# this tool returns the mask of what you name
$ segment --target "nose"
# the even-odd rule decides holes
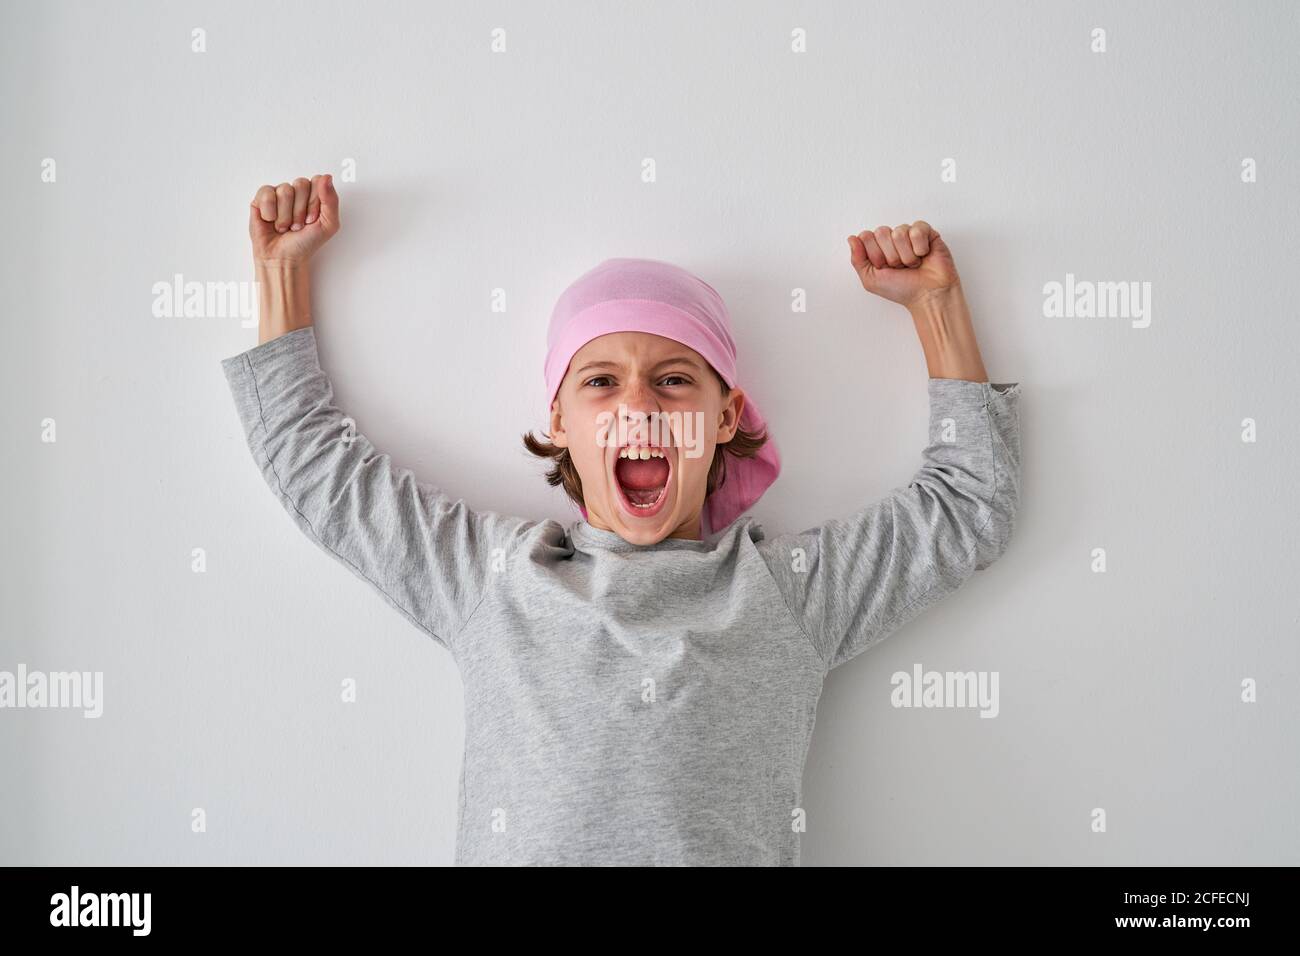
[[[639,378],[629,383],[619,398],[622,418],[628,428],[639,428],[645,433],[650,427],[655,415],[660,411],[658,398],[652,388]],[[648,433],[642,435],[643,438],[648,437]]]
[[[629,383],[620,397],[620,402],[626,405],[629,409],[647,412],[659,410],[658,397],[652,387],[640,379],[636,379]]]

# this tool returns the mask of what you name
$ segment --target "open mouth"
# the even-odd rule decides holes
[[[667,491],[672,473],[670,460],[665,449],[644,447],[624,447],[614,465],[614,475],[624,508],[629,513],[641,517],[652,516],[661,509],[667,497]]]

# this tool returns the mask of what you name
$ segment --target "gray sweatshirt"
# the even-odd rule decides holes
[[[825,676],[930,607],[1003,554],[1014,528],[1020,486],[1019,385],[929,378],[930,437],[912,481],[858,512],[806,530],[768,537],[748,514],[702,541],[671,539],[641,547],[580,520],[568,526],[473,509],[395,465],[345,422],[319,361],[312,327],[284,335],[222,362],[251,453],[270,488],[299,527],[454,657],[464,684],[465,732],[458,807],[457,864],[798,865],[806,819],[801,804],[802,773]]]

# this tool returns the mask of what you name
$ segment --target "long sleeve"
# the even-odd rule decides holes
[[[985,569],[1004,553],[1014,531],[1021,478],[1019,407],[1020,384],[929,378],[929,443],[923,452],[923,463],[908,484],[845,519],[836,519],[807,530],[766,539],[757,544],[791,612],[830,670],[874,645],[960,587],[975,571]]]
[[[476,512],[432,486],[418,482],[409,470],[394,468],[388,455],[380,454],[333,403],[333,389],[320,366],[313,327],[303,327],[221,362],[251,452],[272,492],[302,531],[366,582],[432,638],[455,654],[454,639],[484,594],[489,576],[498,570],[511,541],[532,522],[488,512]]]

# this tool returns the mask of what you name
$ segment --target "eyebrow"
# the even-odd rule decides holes
[[[654,366],[655,371],[670,365],[681,364],[697,371],[701,370],[700,365],[696,360],[686,356],[678,356],[661,361]],[[621,367],[618,363],[610,361],[598,361],[587,363],[575,373],[580,375],[589,370],[600,368],[617,369]]]

